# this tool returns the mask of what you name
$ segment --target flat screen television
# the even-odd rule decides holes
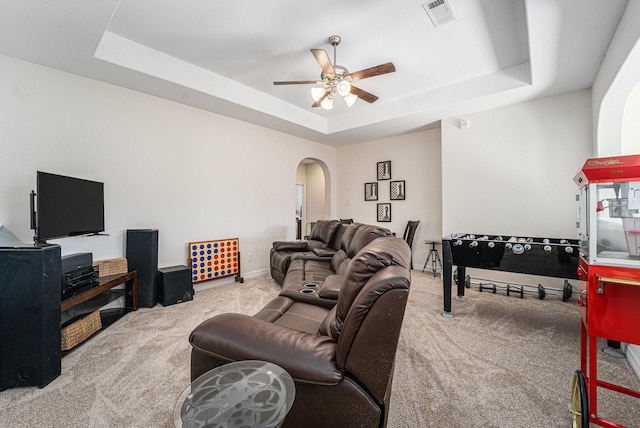
[[[104,183],[38,171],[37,176],[36,208],[35,213],[35,241],[44,242],[49,239],[90,234],[96,234],[104,231]]]

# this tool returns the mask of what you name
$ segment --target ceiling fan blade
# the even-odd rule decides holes
[[[354,81],[359,80],[379,75],[390,73],[396,71],[394,64],[390,62],[365,69],[351,73],[345,77],[349,80]]]
[[[322,101],[329,95],[330,91],[328,90],[327,90],[322,97],[321,97],[316,101],[313,103],[311,107],[317,107],[321,106]]]
[[[302,81],[274,81],[273,84],[276,85],[283,85],[302,84],[319,84],[323,83],[322,81],[314,80],[306,80]]]
[[[311,53],[312,53],[326,75],[330,77],[335,77],[335,70],[328,55],[326,51],[322,49],[311,49]]]
[[[369,102],[367,103],[372,103],[378,100],[379,97],[376,96],[352,85],[351,88],[351,93],[357,96],[364,101]]]

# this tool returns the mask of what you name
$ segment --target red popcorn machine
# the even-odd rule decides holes
[[[580,293],[578,299],[581,315],[581,363],[573,378],[572,407],[573,427],[589,427],[589,423],[606,427],[622,426],[598,416],[597,392],[600,387],[640,399],[640,391],[597,379],[597,337],[632,344],[640,344],[640,155],[631,155],[588,159],[573,179],[579,187],[578,206],[578,224],[580,239],[580,251],[578,272]]]

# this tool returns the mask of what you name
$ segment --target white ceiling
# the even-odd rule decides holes
[[[313,2],[285,0],[256,1],[168,0],[0,0],[0,53],[183,103],[333,146],[361,142],[438,126],[438,120],[512,103],[591,87],[628,0],[448,0],[456,19],[436,28],[422,7],[426,0],[367,1],[363,0]],[[337,49],[337,63],[353,71],[393,61],[397,72],[358,81],[357,86],[380,97],[373,105],[360,100],[350,108],[337,99],[331,111],[311,107],[310,85],[274,86],[273,80],[319,80],[321,69],[309,50],[313,48],[326,49],[333,60],[333,49],[326,39],[336,33],[343,38]]]

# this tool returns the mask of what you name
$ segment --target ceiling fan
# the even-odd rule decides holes
[[[390,62],[351,73],[344,67],[336,64],[336,47],[341,43],[341,37],[337,35],[329,36],[328,42],[334,47],[334,57],[332,63],[326,51],[322,49],[310,49],[311,52],[322,69],[320,80],[288,81],[280,81],[272,82],[276,85],[309,84],[320,84],[324,86],[311,88],[312,97],[314,101],[311,107],[316,107],[321,106],[325,109],[330,110],[333,106],[333,98],[337,94],[343,97],[348,106],[352,106],[358,98],[370,103],[375,102],[379,97],[352,85],[351,82],[388,73],[395,72],[395,66]]]

